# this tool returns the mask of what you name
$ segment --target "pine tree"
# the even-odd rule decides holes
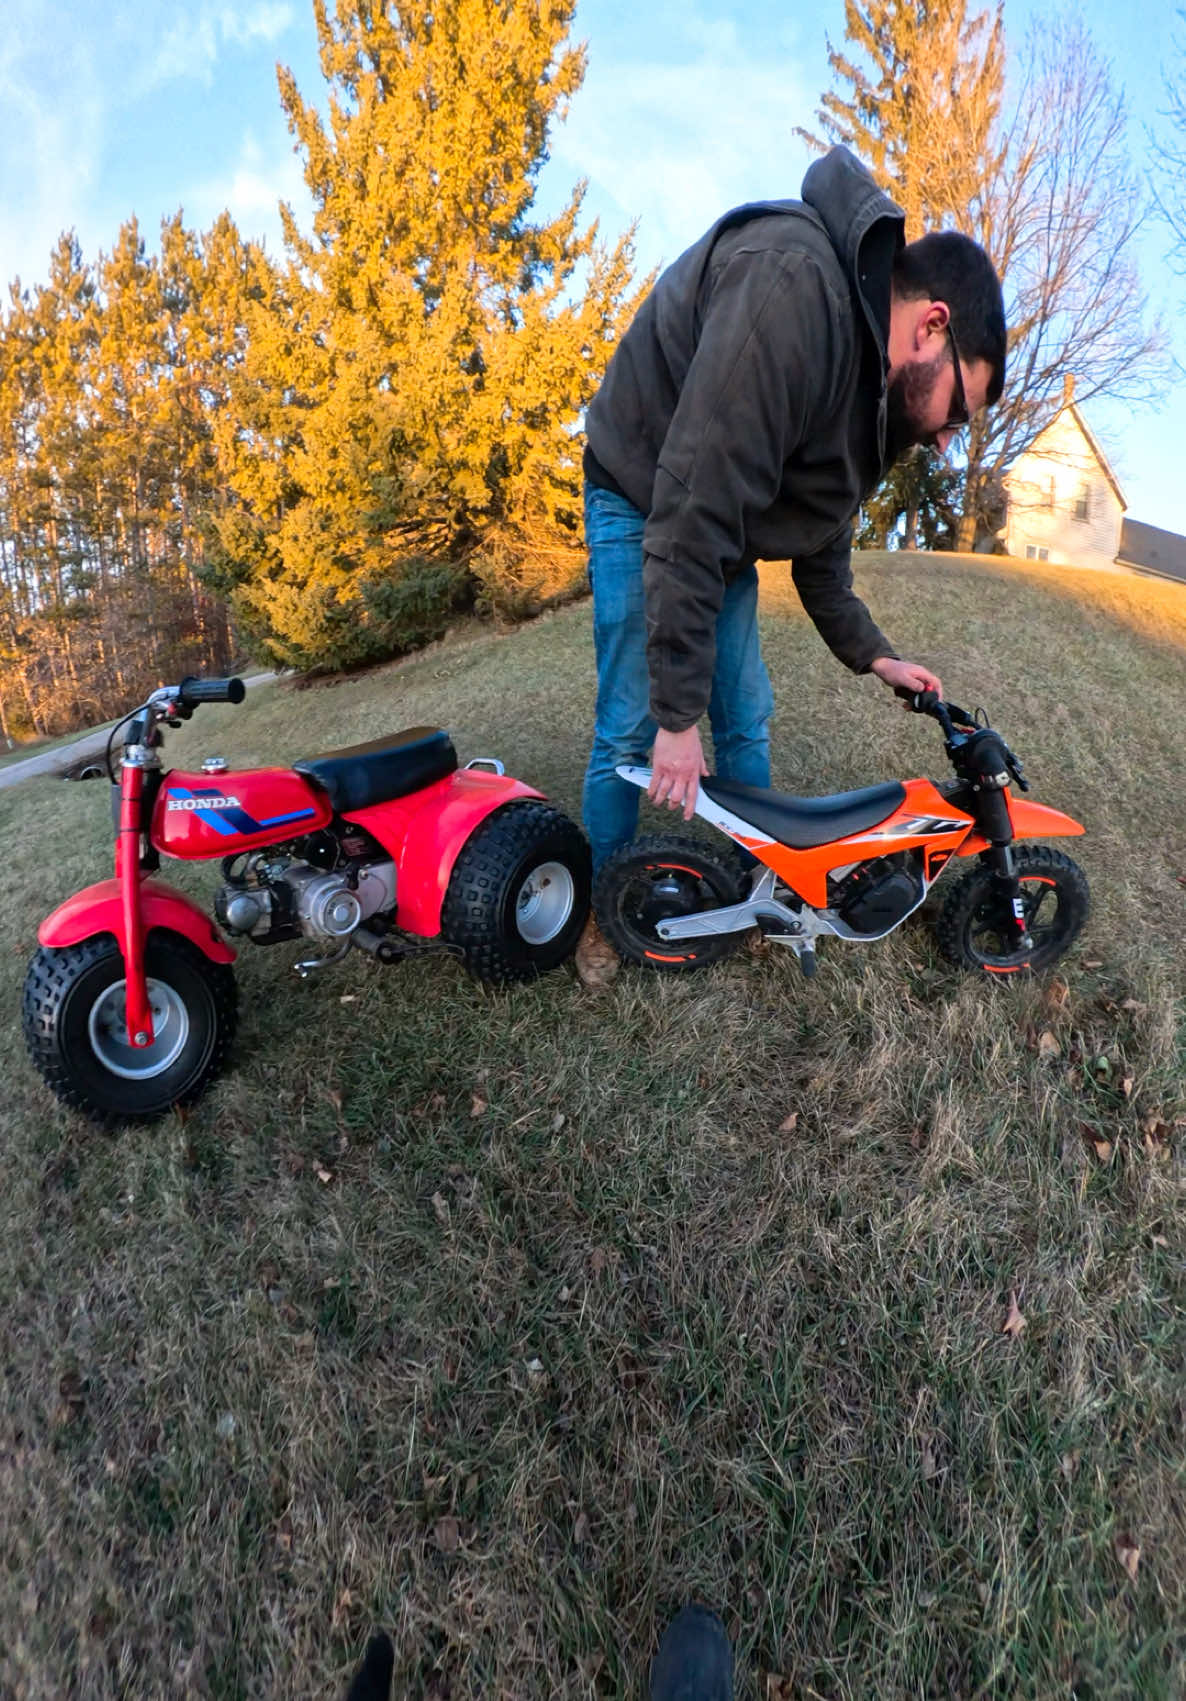
[[[865,61],[847,57],[829,43],[828,63],[838,83],[848,88],[824,92],[817,116],[826,139],[853,148],[906,213],[908,239],[954,224],[966,229],[999,166],[1000,147],[995,136],[1004,90],[1005,49],[1002,6],[969,16],[967,0],[845,0],[846,37]],[[824,147],[822,139],[804,130],[797,132],[815,147]]]
[[[435,634],[475,582],[489,604],[509,610],[535,606],[578,576],[579,470],[575,433],[630,300],[631,240],[601,246],[594,226],[580,230],[581,184],[554,218],[533,216],[536,184],[550,132],[584,75],[584,50],[566,45],[575,0],[407,0],[335,0],[314,0],[322,70],[330,90],[327,122],[282,69],[279,89],[314,204],[313,230],[304,234],[284,207],[287,264],[262,283],[247,316],[250,347],[234,395],[242,429],[219,435],[224,469],[237,501],[217,522],[222,580],[274,659],[294,666],[340,665],[398,651]]]

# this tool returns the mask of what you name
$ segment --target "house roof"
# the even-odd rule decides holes
[[[1122,519],[1119,550],[1117,560],[1122,564],[1186,581],[1186,536],[1126,518]]]

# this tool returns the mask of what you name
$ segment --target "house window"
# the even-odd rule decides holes
[[[1050,561],[1049,547],[1027,544],[1025,548],[1025,556],[1027,560]]]
[[[1075,497],[1073,509],[1073,517],[1078,521],[1086,522],[1089,518],[1090,485],[1084,480],[1079,486]]]

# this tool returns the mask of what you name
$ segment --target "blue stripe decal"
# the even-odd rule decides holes
[[[313,808],[306,808],[262,820],[259,825],[265,828],[312,816],[316,813]]]

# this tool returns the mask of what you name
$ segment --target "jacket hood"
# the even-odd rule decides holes
[[[846,270],[872,330],[884,352],[888,336],[890,280],[894,256],[904,243],[905,214],[878,186],[869,172],[846,147],[836,146],[809,167],[802,185],[802,201],[817,214]]]

